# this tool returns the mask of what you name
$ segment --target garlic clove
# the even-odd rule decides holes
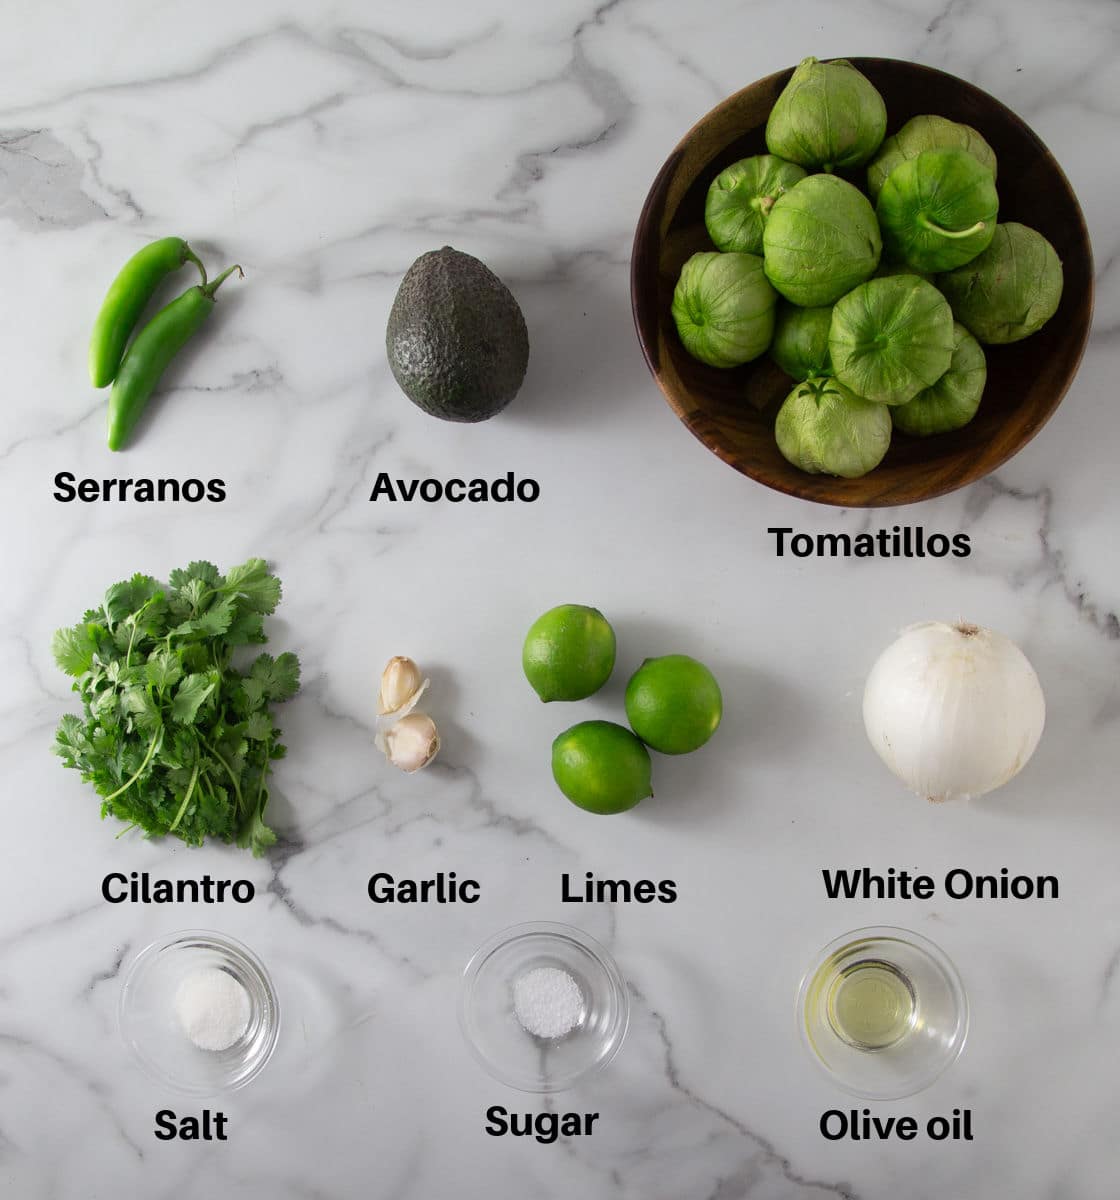
[[[437,728],[429,716],[421,712],[412,712],[402,718],[386,731],[379,731],[376,737],[376,743],[392,764],[407,773],[412,773],[428,765],[437,755],[441,744]]]
[[[413,659],[404,656],[395,656],[389,660],[382,673],[378,703],[378,716],[407,715],[414,707],[429,685],[430,680],[421,678],[420,669]]]

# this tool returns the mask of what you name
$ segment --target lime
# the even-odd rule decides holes
[[[526,636],[522,657],[523,669],[527,679],[543,702],[584,699],[597,691],[609,678],[615,661],[616,643],[613,630],[601,612],[594,608],[568,604],[553,608],[537,619]]]
[[[693,658],[683,655],[668,655],[646,660],[628,682],[625,699],[627,717],[634,731],[648,746],[665,754],[680,754],[692,751],[705,744],[719,726],[722,714],[722,698],[718,683],[708,668]]]
[[[651,794],[651,761],[645,746],[628,730],[615,723],[599,720],[580,722],[558,736],[552,744],[552,773],[562,792],[576,805],[588,811],[604,814],[626,811]]]

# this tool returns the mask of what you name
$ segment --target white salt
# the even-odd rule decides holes
[[[240,1039],[248,1027],[251,1014],[250,997],[244,986],[229,972],[213,967],[196,969],[183,979],[177,990],[174,1001],[176,1015],[185,1034],[200,1049],[215,1052],[227,1049]]]
[[[544,1039],[557,1039],[569,1033],[581,1023],[584,1013],[584,997],[578,982],[564,969],[539,966],[518,977],[513,986],[514,1011],[519,1022],[528,1033]]]

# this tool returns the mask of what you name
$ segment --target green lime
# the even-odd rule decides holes
[[[650,747],[664,754],[680,754],[692,751],[705,744],[719,726],[722,714],[722,698],[718,683],[708,668],[693,658],[683,655],[669,655],[646,660],[631,678],[627,686],[625,704],[628,719],[635,733]]]
[[[588,811],[604,814],[626,811],[651,795],[651,761],[645,746],[628,730],[615,723],[599,720],[580,722],[558,736],[552,746],[552,768],[554,777],[562,792],[576,805]]]
[[[613,630],[601,612],[591,607],[568,604],[553,608],[539,617],[529,630],[523,647],[522,662],[525,676],[542,701],[577,700],[590,696],[606,683],[614,666],[616,643]]]

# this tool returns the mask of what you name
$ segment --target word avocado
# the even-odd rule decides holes
[[[126,902],[143,903],[222,903],[228,898],[242,904],[250,902],[255,896],[255,886],[248,880],[213,879],[208,873],[198,880],[186,879],[173,881],[166,879],[152,879],[148,872],[138,873],[134,871],[127,875],[120,872],[109,873],[102,881],[101,894],[106,901],[114,904]]]
[[[573,886],[571,877],[567,872],[562,875],[562,902],[569,903],[592,902],[605,903],[632,902],[646,904],[656,901],[673,904],[677,898],[677,886],[673,880],[654,881],[645,879],[632,882],[622,879],[596,879],[589,870],[585,875],[582,892]]]
[[[936,884],[931,876],[891,868],[884,874],[878,874],[865,867],[853,869],[821,870],[828,899],[912,899],[927,900],[935,896]],[[944,894],[951,899],[1058,899],[1059,885],[1057,877],[1050,875],[1012,875],[1005,866],[998,876],[977,874],[963,868],[955,868],[947,872],[943,881]]]
[[[205,500],[219,504],[226,499],[226,485],[224,480],[216,477],[205,482],[193,477],[181,481],[174,478],[84,478],[79,480],[73,472],[64,471],[55,474],[53,498],[61,502],[68,503],[77,500],[87,503],[102,501],[171,502],[185,501],[195,503]]]
[[[505,1107],[496,1105],[488,1108],[486,1131],[489,1135],[497,1137],[509,1133],[515,1136],[533,1136],[541,1144],[551,1144],[561,1137],[586,1136],[591,1134],[599,1113],[564,1113],[550,1112],[517,1114],[509,1112]]]
[[[417,881],[409,879],[395,880],[393,875],[387,872],[380,872],[371,876],[368,882],[367,890],[370,900],[375,903],[407,903],[422,902],[451,903],[455,902],[476,903],[480,897],[480,884],[472,879],[458,880],[455,871],[447,872],[438,872],[434,878]]]
[[[446,500],[452,503],[469,502],[511,502],[515,500],[531,503],[539,499],[540,489],[538,482],[532,479],[517,480],[513,472],[492,480],[454,478],[444,481],[435,478],[415,479],[392,479],[387,472],[380,472],[368,499],[373,502],[383,499],[393,502],[410,502],[417,498],[429,503]]]
[[[153,1134],[158,1140],[167,1141],[177,1139],[188,1141],[198,1140],[209,1141],[228,1141],[226,1130],[228,1117],[222,1112],[211,1113],[210,1109],[204,1109],[201,1118],[188,1115],[178,1118],[173,1110],[166,1109],[158,1112],[155,1119],[156,1127]]]
[[[967,557],[971,554],[970,536],[962,533],[951,536],[940,533],[927,534],[922,526],[912,527],[894,525],[891,530],[883,529],[855,534],[841,533],[810,534],[796,531],[791,527],[769,527],[767,533],[774,535],[775,556],[783,558],[788,550],[794,557],[920,558]]]

